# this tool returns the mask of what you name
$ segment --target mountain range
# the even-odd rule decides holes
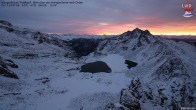
[[[21,109],[34,109],[38,110],[45,109],[52,109],[78,110],[82,108],[85,110],[167,110],[179,110],[183,107],[196,107],[196,62],[196,50],[195,45],[192,40],[174,39],[170,39],[152,35],[148,30],[142,30],[137,28],[132,31],[128,31],[119,35],[108,37],[103,36],[85,35],[74,37],[70,35],[64,35],[48,34],[24,28],[17,27],[6,21],[0,20],[0,93],[0,109],[4,110]],[[100,72],[94,73],[80,71],[82,67],[100,61],[104,62],[111,72]],[[94,68],[99,69],[104,65],[94,65]],[[129,66],[134,64],[134,66]]]

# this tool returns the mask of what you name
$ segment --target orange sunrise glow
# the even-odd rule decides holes
[[[127,31],[130,30],[130,31],[136,28],[139,28],[143,30],[149,30],[152,34],[157,35],[196,35],[196,23],[195,24],[192,22],[196,22],[196,19],[192,21],[184,21],[177,23],[163,23],[165,22],[158,24],[160,25],[144,25],[137,23],[123,24],[119,24],[115,25],[111,24],[106,25],[98,26],[91,28],[87,28],[85,32],[90,32],[89,34],[107,35],[115,35],[122,34],[122,33]],[[143,21],[146,19],[142,19]],[[149,21],[150,22],[148,18],[147,21]],[[158,20],[156,21],[160,21],[162,20]]]
[[[146,30],[146,29],[150,31],[152,34],[157,35],[196,35],[196,26],[194,27],[178,26],[180,27],[166,27],[159,29],[160,28],[147,27],[149,28],[138,27],[141,29]],[[112,27],[108,27],[101,29],[99,29],[91,31],[90,35],[91,34],[106,35],[115,35],[122,34],[122,33],[127,31],[130,30],[130,31],[136,28],[137,27],[127,27],[123,26],[125,27],[119,26],[110,26]]]
[[[63,6],[57,8],[49,7],[43,9],[43,10],[31,8],[23,7],[26,9],[18,8],[2,8],[1,13],[1,19],[9,21],[21,27],[25,27],[31,29],[38,30],[45,33],[56,34],[76,34],[83,35],[81,34],[98,35],[118,35],[123,33],[127,31],[131,31],[136,28],[144,30],[149,30],[151,34],[156,35],[189,35],[196,36],[196,10],[194,9],[191,10],[192,16],[188,18],[184,16],[185,11],[182,7],[183,0],[169,0],[165,1],[159,0],[121,0],[123,1],[115,0],[106,0],[102,1],[92,0],[88,1],[84,0],[85,2],[82,4]],[[196,0],[190,0],[194,7],[195,6]]]

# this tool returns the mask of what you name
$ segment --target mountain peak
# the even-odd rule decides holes
[[[138,28],[136,28],[132,31],[135,32],[137,31],[140,32],[144,31]]]
[[[138,28],[136,28],[131,32],[136,32],[141,33],[147,35],[151,35],[150,31],[148,30],[142,30]]]
[[[142,30],[138,28],[133,29],[135,30],[125,32],[119,36],[122,38],[120,39],[127,38],[125,39],[129,38],[127,39],[132,38],[137,38],[141,39],[141,38],[145,37],[146,40],[147,38],[148,37],[153,35],[149,32],[151,31],[146,30]]]
[[[148,35],[152,35],[149,30],[142,30],[138,28],[133,29],[135,30],[125,32],[121,35],[126,36],[131,36],[137,33],[140,34]]]
[[[152,35],[151,34],[149,30],[144,30],[146,31],[142,31],[146,34]]]

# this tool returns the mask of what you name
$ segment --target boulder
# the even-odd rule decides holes
[[[18,79],[19,79],[17,75],[15,74],[13,73],[15,72],[10,71],[7,66],[6,63],[4,63],[1,59],[0,61],[0,75],[11,78]]]
[[[133,67],[137,66],[137,63],[129,60],[125,60],[125,64],[127,64],[127,66],[129,69]]]

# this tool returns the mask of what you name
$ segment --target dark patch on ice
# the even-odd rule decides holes
[[[21,95],[21,93],[5,93],[7,94],[2,94],[5,95]]]
[[[18,59],[33,59],[38,58],[38,54],[31,53],[28,53],[24,54],[13,54],[12,57]]]
[[[127,64],[127,66],[129,69],[133,67],[137,66],[137,63],[129,60],[125,60],[125,64]]]
[[[81,68],[80,72],[85,72],[94,73],[103,72],[110,73],[113,71],[111,69],[105,62],[101,61],[95,61],[97,62],[88,63],[84,65],[81,66]]]
[[[47,77],[43,77],[39,79],[34,79],[37,81],[42,81],[43,84],[45,84],[49,82],[51,80]]]

